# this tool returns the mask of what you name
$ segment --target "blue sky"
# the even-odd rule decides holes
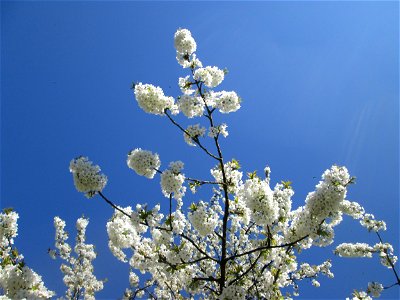
[[[86,237],[97,246],[96,276],[109,279],[99,299],[116,299],[128,285],[128,267],[115,259],[108,250],[105,225],[112,212],[98,197],[89,200],[75,190],[68,168],[71,159],[83,154],[101,166],[109,181],[104,193],[119,205],[126,206],[138,203],[161,203],[166,210],[167,200],[161,194],[158,179],[151,181],[137,175],[126,166],[126,153],[136,146],[158,152],[165,168],[171,160],[183,160],[187,176],[208,178],[213,162],[196,149],[186,146],[180,133],[164,118],[146,114],[139,109],[129,88],[132,80],[161,86],[167,95],[178,96],[177,78],[188,74],[176,63],[172,36],[178,27],[189,28],[198,44],[198,55],[205,65],[215,65],[230,70],[220,89],[235,90],[243,99],[242,108],[237,113],[218,116],[218,120],[228,124],[229,137],[222,142],[225,158],[237,158],[245,171],[262,170],[267,163],[272,167],[272,184],[284,180],[292,180],[295,193],[293,207],[302,205],[308,192],[312,191],[324,170],[334,164],[345,165],[358,182],[349,188],[348,199],[359,202],[379,219],[386,220],[389,230],[383,234],[384,240],[394,244],[399,255],[399,6],[396,1],[346,2],[300,2],[4,2],[1,6],[1,207],[14,207],[20,215],[17,245],[32,268],[42,275],[49,288],[62,295],[64,290],[58,261],[51,260],[45,251],[54,244],[53,216],[57,215],[66,220],[71,237],[75,235],[74,221],[83,214],[91,219]],[[355,288],[366,288],[368,281],[380,281],[387,285],[396,282],[393,274],[379,264],[377,259],[333,259],[335,280],[322,280],[320,289],[301,284],[301,299],[321,298],[344,299]],[[354,241],[376,243],[377,239],[351,220],[347,219],[337,228],[335,243]],[[332,255],[333,246],[307,251],[298,259],[319,263]],[[395,288],[384,292],[383,298],[399,298],[399,289]],[[197,199],[190,195],[188,203]]]

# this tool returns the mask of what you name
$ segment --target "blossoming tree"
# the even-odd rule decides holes
[[[371,281],[364,291],[353,291],[352,299],[368,299],[379,296],[383,290],[400,284],[400,280],[395,269],[396,257],[390,244],[383,242],[379,232],[386,229],[385,222],[376,220],[372,214],[366,213],[360,204],[346,200],[347,189],[355,180],[345,167],[335,165],[324,172],[314,191],[307,195],[304,205],[294,209],[291,200],[294,192],[289,181],[270,186],[271,169],[267,166],[261,176],[251,172],[244,175],[237,160],[224,158],[219,139],[228,137],[227,124],[215,122],[216,113],[227,114],[237,111],[241,106],[241,98],[233,91],[214,91],[224,79],[226,72],[214,66],[204,67],[195,54],[197,45],[188,29],[180,29],[175,33],[174,40],[178,63],[190,73],[178,81],[182,94],[176,99],[165,95],[162,89],[151,84],[135,83],[132,87],[137,103],[145,112],[163,117],[179,130],[187,144],[216,162],[210,171],[210,178],[195,178],[185,175],[183,161],[172,161],[162,170],[159,154],[138,148],[128,152],[127,165],[139,175],[152,179],[159,175],[162,194],[168,199],[166,207],[149,207],[145,204],[121,207],[103,192],[108,178],[86,156],[71,160],[70,167],[76,189],[89,197],[100,197],[115,210],[107,225],[110,250],[117,259],[130,265],[130,287],[124,292],[124,299],[134,299],[143,297],[154,299],[288,299],[299,294],[298,281],[309,279],[315,287],[319,287],[318,276],[333,277],[330,260],[322,261],[318,266],[298,262],[298,253],[313,246],[324,247],[333,243],[335,226],[340,224],[344,215],[360,220],[360,224],[378,236],[375,246],[362,243],[343,243],[336,247],[335,254],[344,257],[370,257],[375,254],[380,256],[382,265],[393,271],[395,281],[385,285]],[[82,218],[77,221],[76,258],[71,256],[71,246],[66,242],[65,223],[57,217],[53,220],[56,228],[56,250],[50,250],[51,256],[63,258],[68,263],[61,266],[67,288],[66,297],[71,299],[94,298],[95,293],[103,288],[103,282],[96,279],[91,262],[96,256],[92,245],[85,244],[85,231],[88,221]],[[0,284],[6,296],[13,298],[16,292],[10,281],[12,276],[24,278],[25,267],[19,265],[17,256],[12,251],[12,239],[16,234],[16,212],[7,212],[1,215],[1,255]],[[194,195],[199,188],[211,187],[210,199],[185,202],[188,187]],[[53,295],[43,284],[30,283],[22,288],[31,291],[38,298],[47,298]],[[184,128],[176,118],[179,113],[197,122]]]

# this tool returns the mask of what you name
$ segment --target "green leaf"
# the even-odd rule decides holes
[[[256,175],[257,171],[256,170],[252,172],[248,172],[247,175],[249,178],[250,179],[254,179],[258,178],[257,173]]]
[[[9,208],[5,208],[4,207],[3,212],[8,215],[10,213],[14,210],[12,207],[7,207]]]
[[[239,170],[241,166],[240,165],[238,160],[234,159],[231,160],[231,161],[233,169]]]
[[[196,211],[197,209],[197,205],[194,203],[192,203],[189,208],[192,212]]]
[[[283,181],[282,179],[281,183],[284,187],[286,189],[292,189],[291,184],[293,183],[289,180],[287,181]]]
[[[165,222],[166,225],[171,226],[174,219],[174,216],[168,216]]]

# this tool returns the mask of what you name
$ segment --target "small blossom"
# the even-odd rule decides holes
[[[214,127],[211,126],[209,129],[208,136],[212,138],[215,138],[220,134],[225,137],[227,137],[229,133],[228,132],[226,129],[227,129],[227,125],[224,123],[218,126]]]
[[[196,51],[196,47],[197,47],[196,43],[189,30],[185,29],[178,29],[175,34],[174,37],[174,46],[178,53],[190,55],[194,52]]]
[[[190,125],[186,128],[186,132],[183,133],[184,139],[187,144],[191,146],[196,146],[196,144],[193,140],[193,139],[197,139],[204,136],[206,131],[205,127],[200,126],[200,124],[195,124],[197,125]]]
[[[80,192],[83,192],[87,198],[93,197],[97,192],[101,192],[105,186],[107,182],[107,177],[103,174],[100,173],[101,169],[98,165],[93,165],[91,161],[89,161],[87,157],[79,157],[70,161],[70,171],[73,175],[73,178],[76,189]]]
[[[137,148],[129,152],[127,160],[127,164],[129,168],[133,169],[138,175],[144,176],[148,178],[153,178],[161,164],[159,157],[157,153],[153,154],[151,151],[143,150],[141,148]]]
[[[383,290],[383,285],[377,282],[371,282],[367,284],[369,285],[368,286],[367,293],[372,295],[372,296],[376,298],[380,297],[380,294]]]
[[[223,81],[224,77],[224,72],[216,67],[211,67],[209,66],[204,68],[200,68],[195,71],[193,76],[196,80],[204,82],[205,85],[210,88],[213,88],[217,86]]]
[[[237,111],[241,106],[240,105],[241,100],[236,93],[232,91],[230,92],[223,91],[215,94],[216,98],[215,103],[215,107],[217,107],[221,113],[228,113]]]
[[[204,111],[204,105],[203,100],[200,98],[202,97],[186,95],[182,95],[178,100],[177,104],[179,108],[179,109],[186,117],[190,118],[202,116]]]
[[[167,108],[175,115],[178,111],[177,106],[176,106],[172,97],[165,96],[163,90],[159,87],[155,87],[154,85],[139,83],[135,85],[134,91],[135,97],[140,107],[146,112],[152,114],[160,115],[164,115]]]

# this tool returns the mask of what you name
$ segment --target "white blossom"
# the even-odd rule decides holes
[[[219,85],[223,81],[224,77],[224,71],[219,69],[215,67],[208,66],[204,68],[199,68],[195,70],[193,77],[197,80],[203,82],[207,87],[212,88],[213,88]]]
[[[374,251],[374,248],[369,245],[365,243],[343,243],[339,245],[338,245],[335,250],[335,254],[336,254],[342,257],[364,257],[371,258]]]
[[[241,106],[240,104],[241,100],[237,94],[233,91],[229,92],[223,91],[222,92],[216,93],[214,94],[215,98],[215,107],[218,108],[221,113],[228,113],[237,111]]]
[[[383,285],[377,282],[369,282],[368,285],[367,293],[372,295],[372,296],[376,298],[380,297],[380,295],[383,290]]]
[[[79,192],[83,192],[87,198],[93,197],[97,192],[101,192],[104,188],[107,183],[107,177],[103,174],[100,173],[101,169],[98,165],[93,165],[91,161],[86,157],[79,157],[70,161],[70,172],[72,173],[74,182],[76,188]]]
[[[71,246],[67,243],[68,235],[64,229],[66,224],[60,217],[54,217],[54,225],[56,230],[55,245],[58,256],[66,262],[66,264],[63,263],[60,268],[64,275],[63,280],[67,288],[66,297],[69,298],[82,296],[86,299],[95,299],[95,293],[101,291],[103,288],[103,281],[97,279],[93,273],[94,269],[92,262],[96,257],[97,255],[94,250],[94,245],[85,243],[86,237],[86,227],[88,226],[89,220],[85,218],[79,218],[76,223],[77,235],[74,250],[76,256],[72,256]]]
[[[196,43],[189,30],[185,29],[178,29],[175,34],[174,37],[174,44],[176,51],[183,54],[187,54],[189,55],[196,51],[196,47],[197,47]]]
[[[223,137],[227,137],[229,133],[228,133],[227,129],[227,125],[224,123],[218,126],[210,126],[209,129],[208,136],[212,138],[216,138],[220,133]]]
[[[136,148],[128,153],[127,162],[128,167],[132,169],[139,175],[144,176],[148,178],[153,178],[161,164],[159,157],[157,153],[153,154],[151,151],[143,150],[140,148]]]
[[[189,145],[192,146],[196,146],[196,144],[193,140],[193,139],[197,139],[204,136],[206,131],[205,127],[200,126],[200,124],[196,124],[194,125],[190,125],[188,126],[183,134],[185,142]]]
[[[167,108],[175,115],[178,111],[177,107],[174,101],[173,97],[169,97],[165,96],[163,90],[159,87],[149,84],[136,83],[134,89],[134,93],[137,101],[140,107],[146,112],[152,114],[160,115],[164,115]]]
[[[202,201],[195,205],[195,210],[188,214],[188,218],[194,227],[202,237],[212,233],[217,225],[219,219],[218,214],[211,209],[207,208],[207,204]]]
[[[162,172],[161,177],[161,188],[163,193],[165,197],[169,198],[172,193],[174,199],[181,199],[185,194],[187,188],[183,185],[185,178],[184,174],[179,173],[183,167],[183,163],[179,161],[180,162],[174,162],[170,163],[170,168]],[[178,170],[179,168],[179,172],[173,172]]]
[[[179,109],[186,117],[190,118],[202,116],[204,112],[204,103],[202,99],[198,96],[182,95],[178,100],[177,104],[179,108]]]
[[[368,231],[372,231],[376,232],[381,230],[385,231],[386,229],[386,223],[383,221],[375,220],[375,218],[373,214],[365,214],[361,220],[360,219],[360,224],[364,227],[368,229]]]

